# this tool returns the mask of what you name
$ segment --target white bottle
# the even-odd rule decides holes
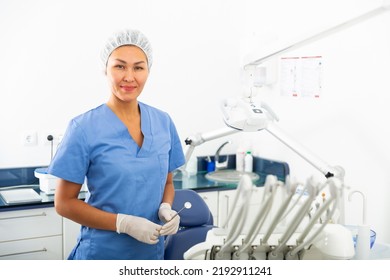
[[[244,171],[247,172],[252,172],[253,170],[253,157],[250,151],[247,151],[247,152],[245,156],[244,163]]]

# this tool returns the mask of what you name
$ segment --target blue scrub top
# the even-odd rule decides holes
[[[143,217],[155,223],[161,224],[158,218],[158,209],[162,199],[168,172],[171,172],[184,164],[185,160],[181,144],[175,126],[168,114],[143,103],[139,102],[139,106],[141,114],[141,127],[144,138],[142,147],[138,146],[129,133],[127,128],[123,123],[105,103],[71,120],[63,139],[48,169],[48,173],[71,182],[83,184],[86,177],[89,192],[86,199],[87,203],[99,209],[113,213],[121,213]],[[119,234],[113,231],[100,230],[82,226],[78,242],[69,259],[163,259],[164,249],[164,244],[162,236],[158,244],[152,245],[140,242],[126,234]]]

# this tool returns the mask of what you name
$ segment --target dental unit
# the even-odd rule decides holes
[[[205,241],[197,244],[188,250],[184,255],[184,259],[208,259],[212,260],[235,259],[293,259],[297,260],[308,259],[352,259],[355,254],[354,245],[350,230],[344,226],[344,191],[348,188],[344,183],[344,169],[339,166],[330,166],[300,145],[278,127],[275,123],[279,119],[268,105],[264,103],[260,105],[253,102],[251,98],[244,98],[238,99],[227,99],[222,102],[222,109],[226,128],[215,131],[188,137],[185,142],[190,146],[186,153],[186,159],[190,158],[195,147],[205,142],[239,132],[254,132],[263,130],[267,131],[277,139],[299,155],[324,175],[323,181],[318,181],[312,176],[307,179],[305,183],[296,181],[288,177],[285,182],[280,182],[275,175],[267,175],[263,189],[263,196],[255,213],[249,211],[249,200],[252,192],[255,187],[250,177],[244,174],[238,184],[236,196],[232,208],[223,227],[211,229],[208,233]],[[325,200],[325,191],[327,195]]]

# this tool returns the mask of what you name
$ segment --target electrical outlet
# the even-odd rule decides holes
[[[25,146],[36,146],[38,143],[38,136],[36,131],[26,131],[22,133],[22,144]]]

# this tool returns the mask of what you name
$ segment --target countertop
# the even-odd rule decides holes
[[[41,191],[38,184],[33,184],[29,185],[13,186],[12,189],[19,188],[31,188],[41,196],[42,200],[37,202],[18,203],[16,204],[8,204],[0,197],[0,212],[3,211],[7,211],[20,210],[37,208],[46,207],[53,207],[54,205],[54,195],[49,195]],[[85,192],[80,192],[79,198],[84,199],[86,194]],[[5,190],[11,188],[3,187],[0,190]]]
[[[174,176],[174,185],[175,189],[192,189],[198,192],[207,191],[214,191],[219,190],[217,191],[233,189],[237,188],[237,183],[226,183],[211,181],[206,178],[207,171],[200,171],[195,175],[191,176]],[[262,187],[263,183],[261,179],[254,184]],[[180,177],[177,180],[176,177]],[[261,174],[258,175],[261,176]]]
[[[174,180],[175,189],[191,189],[199,192],[206,191],[217,191],[235,189],[237,186],[237,184],[231,184],[219,183],[210,181],[205,178],[206,172],[200,172],[196,175],[182,178],[181,180]],[[31,188],[35,191],[42,197],[42,201],[38,202],[33,202],[14,204],[7,204],[0,196],[0,211],[7,211],[29,209],[33,208],[48,207],[52,207],[54,204],[54,195],[49,195],[41,191],[38,184],[32,184],[26,185],[15,186],[11,188]],[[79,199],[85,199],[86,195],[86,192],[80,192]],[[5,187],[1,187],[0,190],[5,190],[10,188]]]
[[[35,177],[34,172],[37,168],[42,168],[42,166],[37,166],[35,167],[28,167],[4,169],[0,169],[0,190],[4,190],[10,188],[9,186],[17,187],[32,188],[42,197],[42,201],[16,204],[6,204],[0,196],[0,211],[6,211],[45,207],[52,207],[54,204],[54,195],[48,195],[45,193],[40,191],[39,184],[39,180]],[[208,157],[198,157],[198,172],[196,175],[179,179],[174,176],[174,185],[175,189],[191,189],[198,192],[211,191],[219,191],[235,189],[237,187],[237,183],[221,183],[208,180],[205,176],[207,174],[206,170],[207,160]],[[277,176],[279,180],[284,181],[289,172],[288,163],[258,157],[254,157],[253,169],[261,178],[254,184],[259,187],[263,186],[266,176],[270,174]],[[227,155],[229,158],[229,164],[228,169],[234,169],[235,155]],[[79,198],[81,199],[85,199],[86,193],[81,191]],[[210,160],[214,160],[212,156]],[[224,160],[223,155],[221,160]]]

